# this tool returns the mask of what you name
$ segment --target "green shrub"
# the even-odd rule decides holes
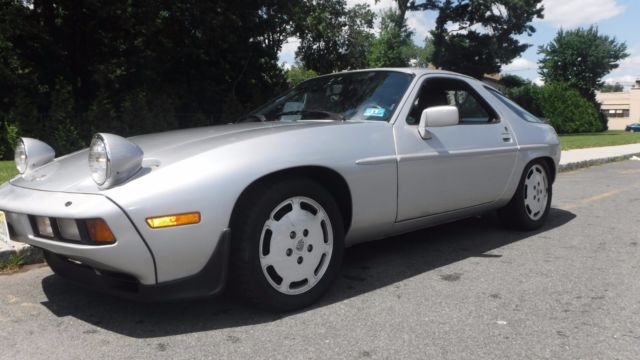
[[[515,87],[507,87],[504,92],[505,95],[517,103],[526,110],[532,114],[540,117],[544,116],[536,100],[535,93],[538,88],[538,86],[529,82],[522,84]]]
[[[13,159],[14,151],[13,151],[16,145],[19,138],[19,132],[18,127],[14,124],[7,121],[4,125],[6,137],[6,142],[4,154],[4,159]]]
[[[61,156],[83,148],[87,145],[85,139],[82,139],[77,129],[67,118],[64,119],[60,119],[55,125],[53,134],[52,145],[56,152],[56,156]]]
[[[14,148],[19,136],[18,131],[16,124],[12,123],[10,119],[6,118],[4,120],[0,120],[0,160],[13,160],[13,152]]]
[[[16,142],[20,136],[37,137],[45,132],[41,129],[40,118],[38,114],[36,106],[30,98],[22,93],[19,93],[16,97],[16,101],[14,105],[10,110],[8,114],[0,114],[0,160],[13,160],[13,152]]]
[[[601,131],[602,127],[597,109],[595,105],[582,96],[578,91],[568,87],[567,85],[559,83],[550,83],[540,87],[533,89],[534,99],[543,116],[548,119],[558,133],[568,133],[591,132]]]

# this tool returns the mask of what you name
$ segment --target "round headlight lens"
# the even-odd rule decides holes
[[[16,146],[14,154],[16,166],[18,171],[22,174],[27,170],[28,162],[26,148],[24,142],[21,140],[19,140]]]
[[[89,155],[89,166],[92,179],[99,185],[103,185],[108,178],[109,170],[109,159],[105,142],[99,135],[93,138],[90,146]]]

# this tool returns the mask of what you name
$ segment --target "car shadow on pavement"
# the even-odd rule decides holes
[[[468,219],[377,241],[361,244],[347,249],[341,274],[328,293],[316,305],[298,312],[308,312],[394,284],[410,278],[471,257],[500,258],[501,255],[487,253],[506,245],[526,239],[561,226],[575,218],[574,214],[564,210],[553,208],[544,228],[533,232],[522,232],[506,230],[500,226],[494,216]],[[50,275],[42,280],[42,286],[47,299],[42,304],[58,317],[70,316],[104,330],[135,338],[152,338],[237,327],[270,322],[290,316],[297,313],[276,314],[256,309],[242,303],[229,294],[210,299],[172,303],[147,304],[123,300],[84,289],[55,275]]]

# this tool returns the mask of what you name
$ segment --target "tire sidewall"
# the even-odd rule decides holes
[[[513,208],[516,212],[517,219],[516,219],[521,227],[528,230],[532,230],[540,228],[545,222],[549,212],[552,200],[552,184],[549,169],[545,161],[538,160],[530,162],[525,168],[518,185],[518,189],[512,201],[515,201]],[[547,197],[548,195],[547,203],[542,216],[536,220],[531,219],[527,213],[525,205],[524,193],[525,195],[524,186],[526,177],[530,170],[535,165],[540,165],[545,173],[547,181]]]
[[[259,305],[277,310],[288,311],[307,306],[314,302],[325,293],[337,275],[342,261],[344,246],[344,228],[340,211],[331,194],[316,182],[305,178],[295,178],[272,183],[255,192],[247,205],[253,208],[246,213],[250,215],[243,222],[241,218],[237,223],[243,223],[245,229],[235,241],[239,241],[244,248],[243,257],[239,260],[244,263],[239,265],[248,267],[249,278],[244,280],[248,282],[249,291],[253,293],[252,300]],[[260,260],[260,240],[265,222],[269,219],[273,210],[284,201],[295,196],[303,196],[313,199],[321,205],[331,221],[331,227],[333,234],[333,247],[329,264],[322,278],[308,291],[297,295],[289,295],[280,292],[271,285],[264,274]]]

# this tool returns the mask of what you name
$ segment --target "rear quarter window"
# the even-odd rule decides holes
[[[499,92],[494,89],[490,88],[486,88],[490,93],[506,106],[513,112],[521,118],[526,121],[536,123],[546,123],[545,121],[537,117],[530,113],[519,105],[513,101],[509,99]]]

